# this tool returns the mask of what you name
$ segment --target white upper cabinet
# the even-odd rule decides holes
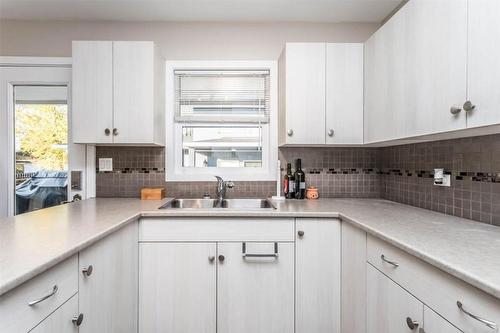
[[[466,128],[466,112],[451,113],[451,108],[455,106],[461,107],[466,98],[467,64],[467,0],[411,0],[368,40],[365,47],[365,142],[369,143],[444,132]]]
[[[363,142],[362,124],[363,120],[363,44],[345,43],[334,44],[320,43],[287,43],[279,61],[279,145],[359,144]]]
[[[363,144],[363,44],[357,43],[328,43],[326,46],[326,144]]]
[[[131,42],[73,41],[73,100],[72,123],[74,143],[117,144],[156,144],[160,145],[164,144],[164,63],[158,55],[153,42],[143,41]]]
[[[469,31],[468,42],[468,98],[475,107],[472,111],[467,112],[467,127],[474,127],[496,124],[500,123],[500,95],[498,91],[500,84],[500,68],[499,64],[500,54],[500,30],[498,24],[500,16],[500,1],[496,0],[468,0],[468,27]]]
[[[112,42],[106,41],[86,41],[84,42],[73,42],[72,55],[72,133],[74,143],[112,143],[111,131],[113,127],[113,49]]]
[[[287,43],[281,56],[279,68],[280,122],[280,144],[325,144],[325,111],[326,49],[326,43]]]

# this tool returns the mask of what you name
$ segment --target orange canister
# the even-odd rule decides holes
[[[319,193],[317,188],[315,187],[308,187],[306,191],[306,198],[309,199],[314,200],[319,198]]]

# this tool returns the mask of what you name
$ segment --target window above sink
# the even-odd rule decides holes
[[[277,61],[167,61],[166,104],[166,139],[167,143],[166,158],[166,181],[212,181],[215,174],[235,181],[276,180],[277,140]]]

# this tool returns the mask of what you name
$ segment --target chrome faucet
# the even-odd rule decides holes
[[[217,199],[221,202],[225,199],[226,193],[226,189],[228,188],[232,188],[234,187],[234,183],[231,181],[224,181],[221,177],[217,176],[214,177],[217,179],[217,187],[216,191]]]

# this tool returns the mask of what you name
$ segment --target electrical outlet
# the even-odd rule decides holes
[[[112,171],[113,171],[113,159],[111,158],[99,158],[98,164],[99,166],[99,172]]]

